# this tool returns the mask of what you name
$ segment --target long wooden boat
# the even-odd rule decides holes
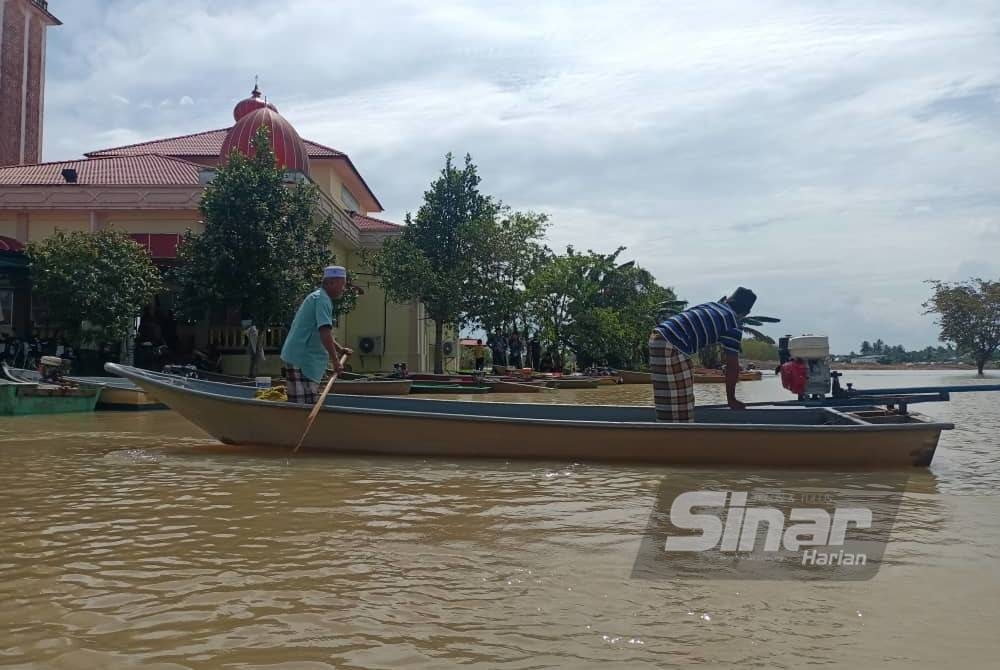
[[[619,375],[622,384],[652,384],[650,372],[644,372],[625,370],[620,370],[616,373]]]
[[[896,468],[930,465],[942,430],[954,427],[913,413],[906,414],[880,409],[791,407],[745,410],[697,409],[695,423],[662,423],[655,421],[652,407],[498,403],[346,395],[327,399],[305,441],[304,448],[334,452],[426,456],[608,461],[700,465]],[[250,387],[221,387],[197,380],[165,376],[110,363],[106,370],[134,381],[221,442],[228,444],[292,448],[298,441],[310,410],[310,406],[254,400]]]
[[[0,415],[44,415],[93,411],[100,394],[100,388],[70,388],[54,385],[0,380]]]
[[[99,395],[95,409],[103,411],[118,411],[122,410],[133,411],[162,410],[167,407],[134,383],[119,377],[100,377],[70,376],[65,378],[83,388],[99,389]],[[0,378],[16,382],[41,384],[41,375],[37,371],[10,367],[3,365]]]
[[[527,383],[502,379],[492,380],[488,379],[483,382],[495,393],[541,393],[554,390],[542,384],[536,383]]]

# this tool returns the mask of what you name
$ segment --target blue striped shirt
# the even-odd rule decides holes
[[[727,304],[719,302],[711,302],[692,307],[660,323],[656,329],[667,341],[688,355],[692,355],[709,344],[720,343],[727,352],[741,354],[742,329],[735,313]]]

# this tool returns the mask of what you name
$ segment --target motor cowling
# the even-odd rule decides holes
[[[802,360],[793,360],[782,364],[780,368],[781,374],[781,381],[784,388],[797,395],[804,395],[808,379],[808,367]]]
[[[829,340],[826,336],[804,335],[787,339],[787,350],[788,360],[782,362],[781,369],[782,383],[784,387],[801,398],[819,398],[828,395],[831,389]]]

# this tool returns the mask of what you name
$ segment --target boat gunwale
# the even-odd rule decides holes
[[[591,428],[600,427],[635,430],[677,430],[775,432],[841,432],[845,433],[921,431],[930,429],[951,430],[955,424],[933,421],[923,415],[911,413],[918,420],[912,423],[808,424],[659,422],[655,421],[592,421],[572,419],[552,419],[525,417],[512,417],[464,413],[437,413],[421,411],[339,406],[324,404],[321,411],[342,414],[353,414],[488,423],[502,423]],[[132,380],[141,386],[143,382],[162,388],[179,390],[189,394],[220,402],[256,406],[264,406],[281,411],[293,411],[302,412],[309,409],[308,405],[238,397],[191,388],[184,382],[201,380],[190,380],[180,377],[169,379],[170,375],[159,374],[109,363],[105,370]],[[455,403],[469,403],[461,400],[422,400],[408,399],[412,402]],[[532,403],[498,403],[485,402],[476,404],[486,408],[492,405],[515,405]],[[370,396],[339,394],[338,398],[353,398],[366,399]],[[579,407],[568,403],[545,403],[553,407]],[[635,405],[603,405],[607,407],[635,408]],[[783,411],[797,412],[800,408],[783,408]],[[801,411],[818,409],[823,410],[832,408],[801,408]]]

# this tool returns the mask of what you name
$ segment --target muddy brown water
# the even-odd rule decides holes
[[[677,492],[715,486],[794,485],[804,479],[838,487],[870,474],[681,469],[577,463],[299,456],[222,447],[173,412],[0,418],[0,666],[16,668],[514,668],[804,667],[996,667],[1000,646],[1000,393],[955,394],[952,401],[915,408],[958,426],[944,435],[932,469],[913,472],[881,570],[863,582],[633,579],[630,572],[656,495],[663,485]],[[652,391],[641,385],[524,396],[493,396],[481,400],[648,404]],[[855,372],[848,375],[859,387],[976,383],[968,372]],[[786,398],[773,376],[739,386],[744,400]],[[705,386],[697,390],[702,403],[721,402],[723,387]]]

